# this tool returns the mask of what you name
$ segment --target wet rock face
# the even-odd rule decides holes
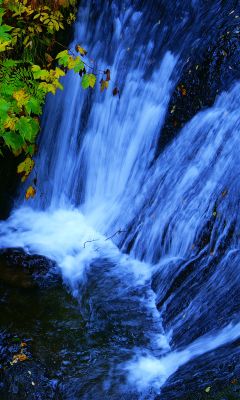
[[[47,375],[46,368],[38,357],[36,359],[34,348],[34,328],[37,329],[39,316],[46,312],[46,294],[51,295],[53,290],[61,290],[65,292],[61,285],[61,277],[54,263],[44,257],[37,255],[30,255],[26,253],[21,249],[6,249],[0,251],[0,398],[6,400],[13,400],[17,399],[26,400],[49,400],[53,399],[54,391],[52,380]],[[32,324],[37,326],[30,330]]]
[[[195,50],[192,55],[190,48],[190,53],[185,55],[186,60],[169,104],[169,107],[165,123],[160,136],[156,156],[160,153],[169,142],[177,135],[179,131],[196,113],[209,107],[213,104],[218,94],[223,91],[228,90],[235,81],[240,79],[240,70],[239,66],[240,50],[239,42],[240,40],[239,19],[234,17],[239,13],[239,5],[234,13],[228,16],[227,21],[219,28],[217,37],[213,42],[209,41],[205,49],[200,46],[199,52]]]
[[[20,363],[9,368],[7,373],[3,374],[2,387],[2,392],[0,388],[0,393],[4,399],[11,400],[15,400],[19,399],[24,400],[54,400],[54,386],[51,381],[46,375],[46,371],[44,367],[38,363],[33,361],[24,363]]]
[[[239,353],[236,345],[232,344],[200,357],[181,367],[176,374],[170,377],[167,384],[162,388],[161,395],[155,400],[167,400],[171,399],[192,400],[238,400],[240,397],[240,386],[238,378],[240,372]],[[209,394],[205,391],[207,387],[210,388]]]
[[[15,248],[16,249],[5,249],[0,251],[0,281],[1,281],[8,285],[24,289],[38,287],[48,287],[58,285],[61,281],[59,271],[55,263],[42,256],[36,255],[31,255],[24,252],[24,250]]]

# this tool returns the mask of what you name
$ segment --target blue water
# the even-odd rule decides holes
[[[42,122],[39,155],[36,160],[38,183],[36,199],[23,203],[21,194],[9,219],[0,224],[1,247],[23,247],[27,252],[41,254],[55,260],[61,269],[64,280],[74,296],[81,301],[85,288],[89,288],[88,295],[95,303],[100,303],[109,321],[114,321],[116,332],[105,332],[109,335],[118,335],[118,345],[110,349],[105,361],[97,365],[99,379],[80,399],[118,399],[154,399],[182,366],[207,354],[207,364],[216,350],[228,353],[227,347],[240,338],[239,293],[239,277],[240,135],[240,82],[233,82],[226,92],[220,92],[213,106],[197,113],[178,133],[174,140],[156,157],[156,150],[168,109],[170,99],[188,54],[200,53],[217,31],[223,15],[231,12],[232,3],[222,6],[220,1],[213,1],[210,7],[200,1],[184,2],[156,2],[114,1],[110,3],[89,1],[80,8],[72,47],[81,42],[89,51],[89,60],[96,69],[110,67],[112,79],[120,87],[120,99],[112,96],[111,89],[102,95],[98,90],[83,92],[79,77],[70,72],[63,81],[64,91],[48,98]],[[142,332],[133,341],[129,340],[129,331],[134,338],[134,331]],[[101,318],[95,324],[101,325]]]

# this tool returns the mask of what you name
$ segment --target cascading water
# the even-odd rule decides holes
[[[72,47],[84,41],[91,55],[103,67],[110,65],[112,78],[121,87],[120,99],[113,97],[110,91],[103,95],[96,91],[83,93],[78,76],[69,73],[64,80],[64,92],[48,98],[42,123],[43,129],[40,146],[39,157],[36,161],[38,178],[38,194],[29,208],[19,200],[9,220],[0,223],[1,247],[23,247],[27,252],[42,254],[57,262],[65,280],[81,303],[87,294],[91,303],[100,305],[106,316],[101,318],[95,309],[94,327],[113,337],[110,348],[101,347],[99,360],[88,373],[90,381],[81,393],[80,399],[109,398],[113,399],[154,398],[171,375],[191,360],[231,343],[240,338],[238,285],[239,281],[239,217],[240,194],[239,175],[240,83],[236,82],[229,91],[221,94],[212,107],[197,114],[179,133],[176,139],[155,159],[156,149],[171,95],[181,69],[186,49],[190,46],[197,48],[205,22],[210,30],[215,22],[213,15],[220,4],[214,1],[203,23],[204,7],[200,1],[169,5],[152,1],[146,5],[132,1],[104,3],[87,2],[80,10]],[[230,292],[235,301],[224,302]]]

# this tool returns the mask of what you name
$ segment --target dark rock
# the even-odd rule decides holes
[[[171,99],[165,123],[160,135],[156,157],[164,148],[177,134],[182,127],[199,111],[212,106],[218,94],[230,88],[233,82],[240,79],[240,71],[239,64],[240,50],[239,43],[240,37],[239,24],[237,19],[232,22],[228,21],[217,30],[217,38],[205,47],[201,48],[201,56],[197,50],[195,54],[186,53],[186,62],[183,68]]]
[[[5,249],[0,251],[0,281],[1,281],[8,285],[26,289],[29,288],[55,286],[62,282],[59,271],[55,263],[45,257],[38,255],[31,255],[26,253],[23,249],[17,248]]]
[[[15,365],[7,367],[2,374],[2,387],[0,387],[0,393],[1,399],[14,400],[50,400],[54,399],[54,390],[52,387],[51,383],[47,377],[45,368],[39,363],[32,361],[26,361],[24,362],[20,362]]]
[[[0,398],[6,400],[49,400],[53,399],[55,390],[50,378],[46,374],[46,368],[36,355],[36,351],[32,343],[34,339],[30,336],[34,331],[28,328],[33,325],[38,325],[37,319],[46,313],[46,296],[51,296],[53,290],[60,290],[66,292],[61,286],[61,277],[55,263],[41,256],[28,254],[22,249],[5,249],[0,251],[0,326],[3,328],[0,331]],[[18,361],[11,365],[15,355],[24,354],[27,358],[23,361]]]

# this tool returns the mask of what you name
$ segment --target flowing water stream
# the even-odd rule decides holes
[[[120,87],[120,99],[112,96],[111,91],[101,94],[97,90],[82,92],[79,77],[70,72],[63,81],[64,91],[48,98],[42,122],[43,130],[36,166],[38,185],[36,198],[22,205],[21,195],[9,220],[0,223],[0,247],[23,247],[27,252],[47,256],[59,265],[65,282],[79,301],[87,318],[91,318],[96,331],[104,331],[109,340],[100,347],[98,361],[90,370],[87,390],[78,398],[85,399],[154,399],[168,380],[180,367],[194,359],[231,344],[240,338],[239,287],[240,136],[240,82],[235,82],[227,92],[220,93],[213,106],[200,112],[185,125],[174,140],[156,157],[156,150],[171,96],[181,70],[187,49],[197,49],[201,37],[207,44],[209,31],[213,32],[222,12],[220,1],[213,1],[208,9],[202,1],[143,2],[126,0],[122,1],[85,1],[80,9],[72,47],[82,42],[91,56],[90,62],[97,68],[96,59],[101,69],[110,66],[113,81]]]

